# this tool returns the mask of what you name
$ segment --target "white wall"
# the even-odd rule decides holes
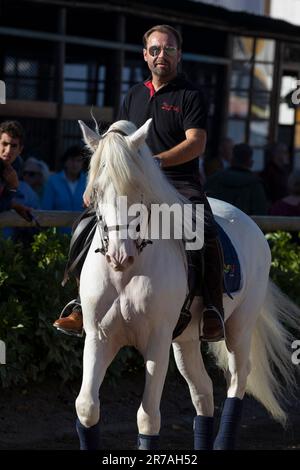
[[[264,0],[198,0],[204,3],[227,8],[232,10],[243,11],[250,12],[248,13],[263,14],[264,12]],[[285,1],[281,0],[284,5]],[[192,1],[198,1],[194,0]]]
[[[300,0],[272,0],[271,3],[270,16],[274,18],[282,19],[295,24],[300,25]]]

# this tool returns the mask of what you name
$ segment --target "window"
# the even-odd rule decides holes
[[[33,59],[25,57],[19,57],[8,55],[4,59],[4,80],[6,84],[6,89],[7,99],[31,100],[53,101],[54,85],[54,67],[50,60],[46,64],[45,60]]]
[[[236,120],[230,119],[228,122],[228,128],[227,133],[229,138],[230,137],[234,142],[235,143],[241,143],[246,141],[246,124],[244,120]]]
[[[87,105],[91,104],[91,105],[95,104],[103,107],[104,103],[106,68],[105,66],[94,62],[85,63],[77,61],[79,62],[69,62],[64,65],[64,103],[69,104]]]
[[[127,65],[124,66],[122,70],[122,77],[121,96],[121,100],[122,102],[124,98],[130,88],[134,85],[138,83],[143,81],[145,78],[142,67],[138,64],[138,60],[136,64],[135,61],[127,60]]]
[[[273,85],[273,78],[274,68],[273,63],[275,55],[275,41],[262,38],[240,37],[234,37],[233,42],[233,59],[230,83],[230,89],[228,115],[229,116],[227,135],[233,139],[235,143],[245,142],[250,144],[254,149],[254,168],[257,172],[263,168],[263,147],[268,143],[269,129],[269,122],[271,114],[271,93]]]
[[[83,105],[87,104],[87,87],[88,69],[87,64],[74,63],[70,64],[71,63],[64,65],[64,102],[72,104],[79,104]]]

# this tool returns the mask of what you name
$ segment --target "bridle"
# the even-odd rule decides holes
[[[98,206],[96,212],[97,221],[97,225],[99,232],[101,244],[101,248],[98,248],[94,251],[100,253],[105,256],[107,254],[109,245],[109,232],[114,231],[120,232],[123,229],[127,230],[130,228],[130,224],[120,224],[112,225],[108,226],[105,221],[103,215],[101,215]],[[134,241],[139,255],[148,244],[153,244],[153,241],[151,240],[139,237],[139,238]],[[138,224],[136,230],[140,233],[140,224]],[[149,216],[148,217],[148,224],[151,216],[151,212],[148,212]]]

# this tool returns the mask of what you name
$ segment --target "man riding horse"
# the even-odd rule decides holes
[[[133,122],[138,128],[149,119],[154,118],[146,141],[163,171],[177,190],[194,203],[204,204],[205,216],[204,273],[204,287],[202,292],[204,305],[204,309],[202,313],[203,322],[202,335],[201,339],[205,341],[218,341],[224,338],[223,284],[223,261],[222,250],[218,239],[216,227],[210,206],[200,185],[199,168],[199,157],[204,152],[207,138],[206,129],[207,112],[204,98],[202,92],[184,78],[178,74],[177,67],[181,59],[182,38],[179,32],[169,25],[159,25],[153,27],[144,34],[143,40],[144,46],[143,55],[151,73],[150,77],[144,82],[137,85],[130,89],[124,101],[119,114],[119,119],[123,119]],[[82,333],[82,316],[79,298],[73,305],[72,313],[55,321],[54,326],[62,331],[69,332]],[[192,264],[199,267],[201,257],[199,251],[191,252]],[[89,203],[87,195],[84,202]]]

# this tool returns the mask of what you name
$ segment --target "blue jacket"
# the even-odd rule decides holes
[[[86,174],[82,172],[79,178],[74,195],[72,194],[65,177],[64,171],[51,175],[47,181],[44,191],[42,203],[42,209],[47,210],[83,211],[83,196],[86,186]],[[71,230],[63,230],[65,233]]]
[[[12,200],[15,195],[15,193],[8,191],[4,184],[3,184],[0,179],[0,212],[10,210]]]
[[[17,202],[26,206],[33,209],[39,209],[40,207],[39,199],[37,195],[33,189],[24,181],[20,180],[19,185],[17,192],[12,193],[13,195],[13,199]],[[2,234],[5,238],[12,237],[16,237],[18,233],[25,232],[29,233],[32,228],[24,228],[21,230],[18,228],[6,227],[2,229]],[[0,213],[1,211],[1,202],[0,204]],[[9,210],[9,208],[6,209]]]
[[[49,177],[45,187],[42,203],[42,209],[47,210],[55,210],[78,211],[83,210],[83,196],[86,186],[86,175],[81,172],[74,195],[72,194],[65,177],[64,170]]]

